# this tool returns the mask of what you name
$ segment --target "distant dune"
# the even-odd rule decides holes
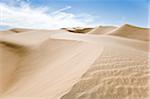
[[[128,38],[140,40],[146,41],[150,40],[149,39],[150,32],[149,34],[150,29],[146,28],[142,28],[127,24],[124,25],[118,28],[113,31],[112,31],[108,34],[113,35],[124,37],[127,37]]]
[[[90,32],[93,28],[84,28],[79,27],[75,28],[61,28],[64,30],[75,33],[86,33]]]
[[[16,33],[24,32],[33,31],[35,29],[27,29],[19,28],[16,28],[8,30]]]
[[[92,34],[104,34],[109,32],[112,31],[118,27],[112,26],[100,26],[98,27],[97,27],[87,33]]]
[[[16,33],[20,33],[25,32],[33,31],[33,29],[27,29],[19,28],[15,28],[13,29],[0,31],[0,36],[10,34],[14,33],[12,34]],[[36,31],[37,31],[37,30],[36,29]]]
[[[149,54],[149,33],[150,33],[148,28],[142,28],[134,26],[127,24],[119,27],[109,26],[102,26],[94,28],[80,28],[66,29],[50,30],[20,29],[18,28],[0,32],[0,66],[1,70],[0,77],[0,98],[3,99],[149,99],[150,94],[149,91],[149,84],[150,74],[148,52]]]

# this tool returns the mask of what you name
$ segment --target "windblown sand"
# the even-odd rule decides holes
[[[149,52],[148,48],[149,40],[149,29],[145,28],[141,28],[129,25],[125,25],[118,27],[97,27],[89,32],[84,34],[78,33],[73,33],[63,30],[41,30],[19,29],[15,29],[7,31],[1,31],[0,34],[0,98],[3,99],[149,99],[150,92],[149,91],[149,87],[150,71],[148,54]]]

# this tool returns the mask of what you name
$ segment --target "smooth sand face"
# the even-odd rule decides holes
[[[102,34],[104,35],[96,35],[91,33],[87,34],[76,34],[64,31],[65,30],[42,30],[26,31],[17,33],[11,32],[6,31],[0,34],[0,66],[1,70],[0,75],[0,95],[2,99],[148,99],[149,95],[149,76],[148,53],[148,40],[146,36],[148,35],[145,29],[137,28],[132,26],[124,25],[112,31]],[[102,31],[96,28],[96,32],[100,34],[109,29]]]

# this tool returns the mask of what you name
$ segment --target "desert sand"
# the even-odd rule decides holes
[[[102,27],[102,26],[91,29],[81,29],[70,31],[67,31],[71,29],[46,30],[20,29],[18,28],[0,32],[0,98],[3,99],[149,99],[150,94],[149,89],[150,70],[149,63],[149,43],[150,39],[149,37],[150,33],[148,28],[143,28],[126,24],[118,27],[108,26]],[[80,33],[73,33],[78,32]]]

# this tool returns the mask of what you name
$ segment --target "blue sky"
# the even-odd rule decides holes
[[[150,0],[0,0],[0,7],[4,9],[3,14],[6,10],[7,14],[8,15],[2,14],[2,25],[5,25],[17,27],[23,27],[27,28],[31,27],[36,28],[42,27],[40,28],[54,28],[58,27],[59,28],[63,27],[82,26],[86,26],[107,25],[121,25],[126,23],[144,27],[148,27],[148,1]],[[31,17],[33,12],[33,16],[39,15],[39,17]],[[11,15],[12,11],[17,13]],[[23,18],[24,20],[26,19],[27,21],[23,23]],[[10,12],[8,14],[7,8],[8,10],[9,8]],[[8,16],[10,15],[10,16],[14,16],[9,18]],[[43,23],[41,26],[39,24]],[[25,14],[28,13],[27,15]],[[41,18],[46,18],[44,19]],[[31,21],[34,20],[33,22]]]

